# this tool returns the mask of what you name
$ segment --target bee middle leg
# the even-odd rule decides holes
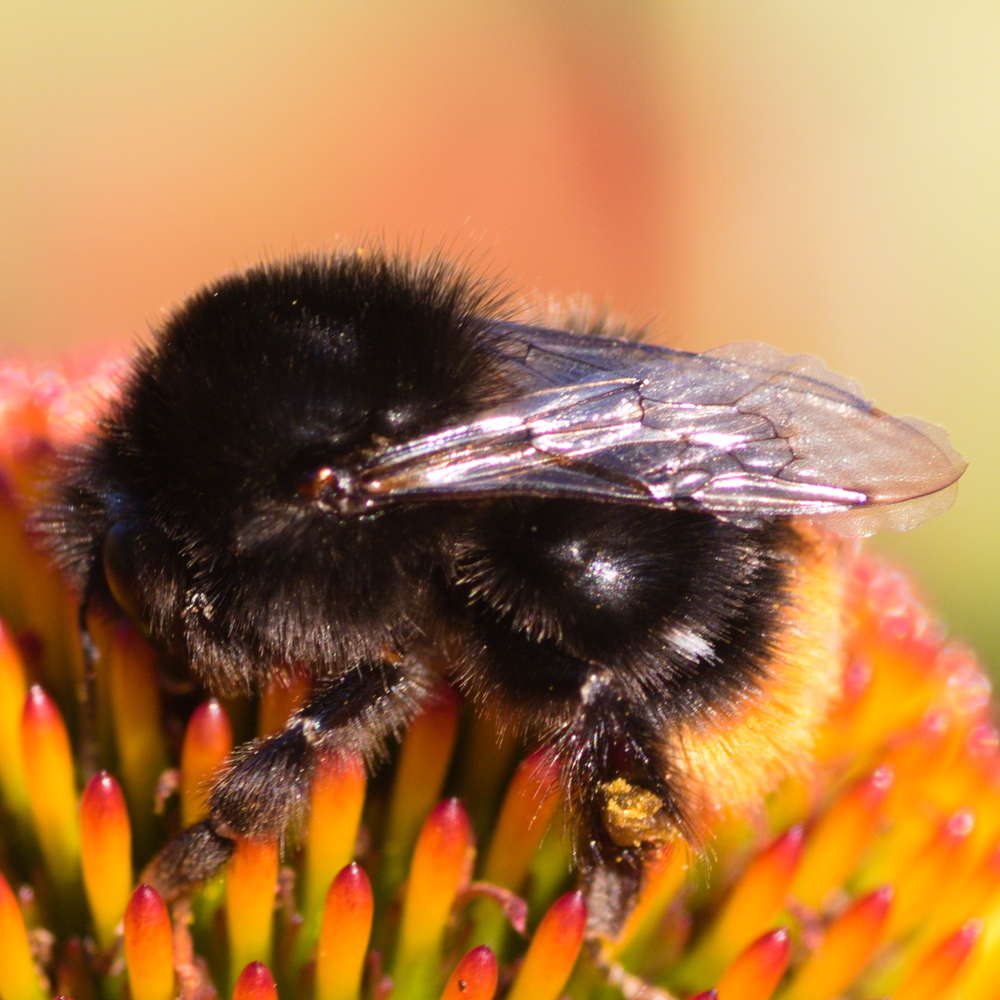
[[[435,675],[414,656],[397,663],[381,662],[362,663],[341,674],[320,679],[307,703],[291,715],[284,729],[266,738],[250,741],[234,751],[215,781],[209,799],[209,818],[184,830],[156,856],[145,875],[167,898],[176,897],[210,876],[231,857],[236,837],[263,839],[279,838],[292,818],[305,809],[314,770],[319,754],[332,751],[359,755],[369,762],[381,754],[385,743],[415,715],[435,683]]]

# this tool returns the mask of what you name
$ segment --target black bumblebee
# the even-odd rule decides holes
[[[278,836],[305,799],[318,753],[347,749],[374,761],[444,680],[483,712],[497,713],[558,755],[595,929],[617,926],[637,891],[645,849],[678,833],[696,838],[707,810],[760,797],[776,772],[803,755],[837,685],[844,565],[851,553],[838,536],[869,533],[879,521],[906,528],[946,505],[963,465],[938,432],[882,413],[817,364],[752,343],[695,355],[616,338],[510,323],[492,289],[436,260],[423,264],[361,252],[271,265],[223,280],[190,299],[137,356],[122,391],[92,438],[65,459],[54,502],[43,518],[58,558],[80,590],[85,614],[98,606],[125,612],[214,692],[252,692],[278,672],[308,669],[313,693],[280,733],[239,748],[212,788],[210,818],[182,833],[155,862],[154,878],[171,895],[207,876],[229,857],[235,836]]]

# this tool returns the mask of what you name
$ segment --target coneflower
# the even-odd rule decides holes
[[[236,741],[273,731],[307,694],[304,679],[266,689],[255,706],[205,697],[182,712],[167,711],[152,651],[126,626],[101,630],[96,742],[101,769],[88,779],[78,755],[80,663],[71,596],[39,553],[26,526],[26,505],[52,448],[85,428],[92,400],[113,383],[113,364],[83,378],[12,368],[0,372],[0,791],[0,999],[172,998],[457,1000],[645,997],[806,1000],[889,997],[895,1000],[991,1000],[1000,982],[1000,758],[987,678],[970,652],[947,641],[903,574],[872,559],[858,559],[851,584],[850,635],[842,693],[817,738],[814,768],[784,781],[754,816],[720,817],[705,848],[695,850],[679,839],[650,856],[643,893],[616,941],[587,941],[585,903],[575,884],[553,761],[499,739],[490,719],[474,719],[448,691],[411,725],[389,765],[372,780],[351,756],[329,756],[316,771],[310,810],[293,842],[239,841],[226,871],[172,908],[138,878],[142,868],[178,828],[205,817],[207,783]]]

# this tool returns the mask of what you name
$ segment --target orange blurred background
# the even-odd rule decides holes
[[[954,628],[1000,664],[1000,631],[994,609],[1000,534],[994,507],[1000,481],[993,374],[1000,359],[1000,59],[1000,7],[990,0],[945,4],[891,0],[878,4],[600,2],[287,2],[6,3],[0,34],[5,153],[0,162],[7,256],[0,349],[42,357],[83,345],[128,345],[190,290],[222,272],[268,257],[374,239],[424,250],[442,245],[504,275],[512,287],[568,300],[579,294],[650,327],[654,338],[691,349],[742,339],[765,339],[787,350],[812,352],[859,380],[884,407],[946,424],[971,466],[954,510],[913,534],[879,542],[906,555]]]

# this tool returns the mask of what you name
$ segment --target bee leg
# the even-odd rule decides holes
[[[383,751],[385,742],[414,716],[435,681],[430,671],[415,659],[409,657],[398,663],[379,662],[363,663],[342,674],[320,679],[310,699],[290,717],[284,729],[269,737],[248,742],[234,751],[215,781],[209,799],[209,818],[182,831],[152,862],[144,876],[168,898],[176,897],[209,876],[230,857],[237,837],[267,839],[280,837],[290,820],[306,806],[314,768],[319,754],[330,751],[358,754],[370,762]]]
[[[588,901],[588,929],[591,936],[611,937],[617,935],[641,888],[644,858],[650,847],[664,843],[685,830],[685,820],[676,791],[672,786],[668,767],[660,752],[659,726],[642,705],[630,699],[609,672],[591,672],[582,687],[579,711],[555,741],[564,765],[564,780],[576,818],[577,834],[576,853]]]
[[[77,613],[77,626],[82,662],[82,671],[77,691],[77,698],[80,709],[79,739],[83,776],[88,779],[98,770],[99,758],[99,733],[97,681],[100,652],[90,629],[90,615],[99,607],[103,607],[98,597],[99,578],[97,570],[92,570],[83,589]]]
[[[97,772],[99,751],[97,707],[97,679],[99,652],[90,630],[88,619],[89,600],[85,598],[80,605],[78,613],[78,633],[80,644],[83,670],[77,693],[80,707],[80,739],[82,768],[85,779]]]

